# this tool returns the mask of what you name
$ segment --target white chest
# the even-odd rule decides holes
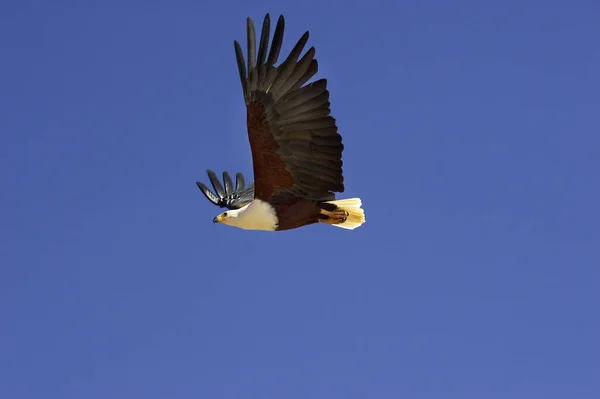
[[[248,230],[252,230],[275,231],[278,225],[278,219],[275,210],[269,203],[256,199],[245,207],[240,209],[235,218],[228,218],[229,225]]]

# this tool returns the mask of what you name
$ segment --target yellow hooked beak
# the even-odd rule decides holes
[[[226,219],[227,213],[223,213],[217,216],[213,219],[213,223],[221,223]]]

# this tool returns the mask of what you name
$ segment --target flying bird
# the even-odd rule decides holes
[[[249,230],[279,231],[292,229],[316,223],[323,223],[351,230],[363,225],[365,218],[360,198],[336,199],[334,192],[344,192],[344,179],[342,171],[342,152],[344,148],[335,120],[331,115],[327,79],[321,79],[307,83],[319,70],[313,46],[300,57],[309,37],[308,30],[303,34],[286,59],[276,67],[283,40],[285,20],[282,15],[278,19],[269,50],[270,18],[268,13],[264,19],[257,52],[255,29],[252,19],[247,18],[247,65],[240,44],[234,40],[235,52],[247,114],[247,126],[253,164],[254,182],[245,188],[245,179],[241,173],[236,174],[236,188],[228,172],[223,173],[224,189],[214,172],[207,170],[215,194],[200,182],[196,183],[201,191],[212,203],[229,210],[215,217],[214,222]]]

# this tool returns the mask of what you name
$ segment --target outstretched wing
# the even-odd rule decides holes
[[[251,202],[254,197],[254,181],[246,188],[243,174],[238,172],[236,175],[236,184],[234,189],[232,180],[228,172],[223,171],[223,186],[214,172],[210,170],[206,170],[215,192],[213,193],[207,186],[200,182],[195,182],[200,190],[210,202],[223,208],[234,209],[238,209]]]
[[[343,192],[342,156],[343,146],[334,118],[330,114],[329,92],[326,79],[321,79],[309,84],[305,84],[319,70],[313,46],[298,60],[309,37],[308,30],[299,40],[285,61],[275,67],[280,52],[284,30],[284,17],[280,16],[274,34],[271,47],[267,57],[270,32],[270,18],[268,13],[264,19],[257,55],[254,24],[251,18],[247,19],[248,51],[248,61],[247,70],[241,46],[236,40],[234,44],[240,77],[247,110],[247,126],[253,161],[256,198],[264,200],[290,195],[316,199],[330,199],[334,197],[333,192]]]

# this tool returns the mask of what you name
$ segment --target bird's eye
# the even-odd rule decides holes
[[[223,217],[227,217],[227,212],[225,212],[224,214],[223,212]]]

